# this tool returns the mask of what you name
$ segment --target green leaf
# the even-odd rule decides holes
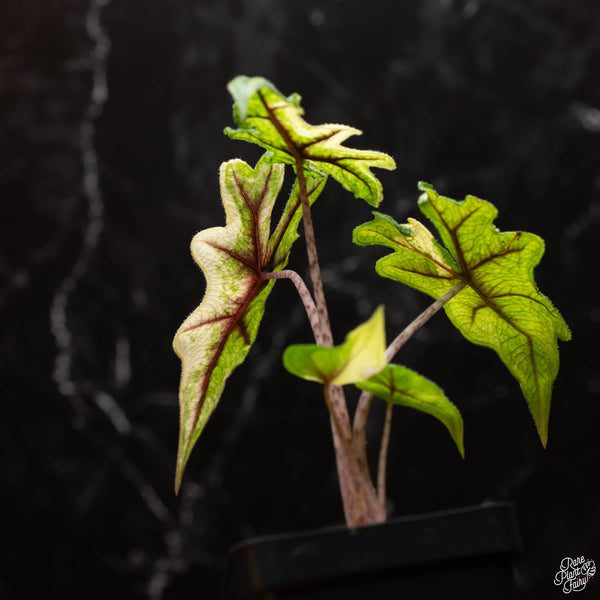
[[[421,182],[420,210],[436,225],[444,245],[439,244],[425,226],[411,218],[406,225],[399,225],[389,217],[374,212],[375,220],[355,228],[354,241],[359,245],[382,245],[393,249],[394,253],[379,260],[375,268],[380,275],[405,283],[437,299],[460,282],[466,283],[465,288],[443,306],[450,320],[469,341],[494,349],[518,382],[533,416],[542,443],[546,446],[552,387],[559,365],[557,339],[566,340],[571,339],[568,327],[552,303],[537,290],[532,269],[540,262],[544,249],[544,241],[534,234],[523,232],[500,232],[493,224],[498,212],[492,204],[469,195],[462,202],[438,195],[430,185]]]
[[[449,401],[441,388],[429,380],[404,366],[389,364],[378,374],[364,381],[355,384],[359,389],[367,391],[375,396],[393,404],[410,407],[434,416],[446,426],[460,453],[464,458],[463,431],[463,420],[456,406]]]
[[[326,384],[342,385],[361,381],[380,371],[386,366],[385,345],[384,312],[383,307],[379,307],[368,321],[360,325],[348,334],[343,344],[333,347],[318,346],[314,344],[296,345],[289,346],[283,353],[283,364],[289,372],[301,378]]]
[[[347,148],[341,144],[350,136],[361,134],[358,129],[338,124],[310,125],[302,119],[303,110],[300,106],[300,95],[294,94],[286,98],[268,80],[258,77],[239,76],[229,83],[228,88],[234,99],[234,118],[239,129],[226,128],[225,133],[234,139],[241,139],[258,144],[270,152],[272,161],[296,165],[299,158],[303,161],[308,174],[324,173],[332,176],[347,189],[373,206],[378,206],[383,198],[381,182],[369,171],[371,167],[395,169],[395,162],[389,155],[379,152]]]
[[[273,285],[273,280],[266,282],[261,277],[261,272],[281,270],[287,262],[292,244],[298,236],[296,229],[302,214],[297,183],[293,189],[278,225],[270,236],[271,214],[283,181],[284,165],[269,164],[263,157],[254,169],[238,158],[222,164],[220,171],[221,194],[226,216],[226,226],[207,229],[196,234],[191,245],[192,255],[206,277],[206,291],[200,306],[184,321],[174,337],[174,350],[183,363],[179,397],[180,407],[180,432],[175,489],[179,489],[183,473],[193,447],[220,398],[227,378],[246,357],[255,339],[265,308],[265,303]],[[308,181],[309,201],[313,203],[325,184],[325,177]]]

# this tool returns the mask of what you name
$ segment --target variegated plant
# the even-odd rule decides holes
[[[199,232],[192,241],[192,254],[207,279],[204,299],[177,331],[173,345],[183,364],[180,391],[180,432],[175,487],[178,492],[192,449],[222,395],[228,376],[244,361],[256,337],[268,296],[276,279],[287,278],[295,284],[313,330],[315,343],[287,347],[282,360],[289,373],[321,384],[329,413],[344,512],[349,527],[386,520],[385,476],[392,407],[400,404],[431,414],[443,423],[463,456],[463,421],[459,412],[437,385],[406,367],[390,362],[407,340],[442,307],[458,330],[471,342],[494,349],[520,385],[544,447],[547,441],[552,385],[558,373],[557,339],[569,340],[570,330],[550,301],[537,290],[532,271],[542,257],[545,242],[536,235],[523,232],[500,232],[492,225],[498,211],[490,204],[471,195],[459,202],[440,195],[428,184],[420,183],[419,209],[433,222],[441,238],[439,242],[425,226],[413,219],[402,225],[383,213],[373,212],[374,219],[355,228],[353,241],[359,246],[382,245],[394,251],[377,262],[376,272],[431,295],[435,301],[386,347],[383,306],[379,307],[370,319],[349,333],[342,345],[334,346],[320,271],[310,206],[321,193],[329,175],[374,208],[382,202],[382,186],[370,168],[395,169],[394,159],[384,153],[347,148],[342,142],[361,131],[339,124],[312,126],[305,122],[297,93],[285,98],[267,79],[239,76],[229,84],[237,128],[224,130],[232,138],[254,142],[267,151],[253,168],[238,158],[222,164],[220,172],[221,195],[227,224]],[[375,484],[367,466],[365,435],[367,419],[373,396],[388,403]],[[301,219],[310,270],[312,292],[299,275],[286,267]],[[285,165],[293,165],[297,179],[287,200],[279,200]],[[351,419],[343,386],[351,384],[362,391],[355,413]],[[284,202],[277,225],[270,220],[277,200]]]

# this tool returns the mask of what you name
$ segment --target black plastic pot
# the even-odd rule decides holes
[[[514,598],[513,560],[520,552],[520,539],[512,505],[507,503],[492,503],[474,507],[397,519],[381,525],[362,527],[355,530],[339,527],[300,534],[271,536],[252,539],[232,548],[223,592],[223,600],[379,600],[383,599],[438,600],[506,600]]]

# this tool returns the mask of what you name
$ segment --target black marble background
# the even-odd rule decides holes
[[[292,378],[281,368],[280,353],[288,343],[309,341],[309,329],[290,283],[278,283],[268,303],[269,314],[247,364],[236,372],[193,455],[179,498],[172,492],[177,436],[179,363],[170,346],[175,329],[201,300],[205,281],[189,254],[189,242],[197,230],[223,223],[216,176],[220,162],[238,155],[254,163],[261,151],[221,135],[232,122],[226,83],[238,73],[268,76],[284,93],[301,92],[309,123],[339,121],[365,130],[351,145],[385,151],[396,157],[397,172],[379,172],[386,192],[382,209],[401,221],[416,215],[417,180],[426,180],[453,198],[473,193],[498,205],[500,229],[527,229],[547,239],[546,255],[536,272],[539,286],[555,302],[572,328],[574,341],[561,345],[561,371],[555,386],[548,450],[543,450],[517,385],[491,351],[469,346],[441,314],[402,352],[401,361],[438,381],[464,413],[467,457],[463,462],[440,424],[410,410],[396,410],[390,464],[390,504],[394,516],[500,499],[515,501],[526,549],[517,572],[521,599],[561,598],[552,580],[562,557],[582,555],[600,561],[600,512],[598,428],[600,384],[596,343],[600,327],[597,233],[600,217],[600,4],[590,0],[307,0],[300,2],[277,0],[5,0],[0,9],[0,269],[1,373],[0,464],[2,504],[0,598],[146,598],[150,600],[216,598],[229,545],[252,535],[318,527],[342,521],[325,408],[317,387]],[[314,211],[336,340],[385,302],[390,336],[427,305],[427,297],[378,278],[372,269],[379,250],[352,248],[351,228],[370,218],[369,208],[330,182]],[[598,593],[600,581],[593,580],[581,595],[590,599]],[[291,265],[304,274],[306,265],[298,249]],[[382,412],[374,411],[372,455]]]

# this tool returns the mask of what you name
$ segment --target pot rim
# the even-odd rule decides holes
[[[509,502],[484,502],[483,504],[400,517],[379,524],[350,529],[343,525],[296,533],[258,536],[237,544],[232,548],[228,565],[228,576],[244,580],[253,590],[272,589],[294,585],[305,580],[323,580],[371,572],[385,572],[393,569],[408,568],[452,561],[461,561],[471,558],[496,557],[505,558],[507,562],[521,553],[521,543],[513,504]]]

